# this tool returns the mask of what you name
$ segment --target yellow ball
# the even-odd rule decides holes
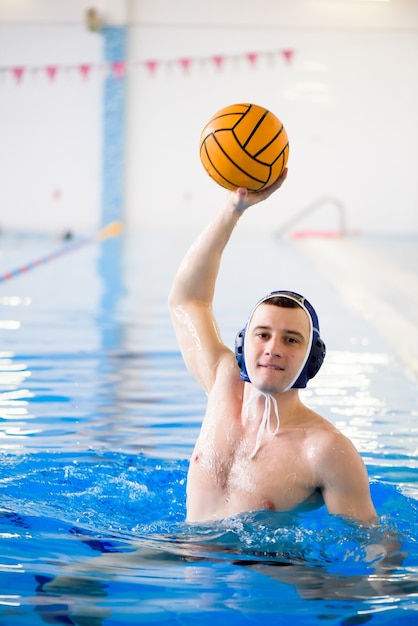
[[[247,103],[227,106],[214,114],[202,131],[200,139],[200,159],[208,175],[220,185],[230,190],[244,187],[251,191],[258,191],[271,185],[279,178],[287,164],[289,152],[288,136],[281,121],[272,113],[263,107]]]

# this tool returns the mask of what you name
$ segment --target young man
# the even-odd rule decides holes
[[[244,189],[229,193],[222,209],[201,234],[187,253],[175,277],[169,300],[171,314],[182,355],[188,368],[208,394],[207,409],[190,463],[187,490],[187,521],[201,521],[228,517],[242,512],[265,509],[280,511],[299,511],[320,506],[324,503],[331,514],[348,516],[369,524],[376,521],[376,513],[371,500],[368,477],[363,461],[350,441],[330,423],[301,403],[298,391],[321,366],[326,349],[320,338],[315,310],[303,297],[291,292],[275,292],[262,299],[252,312],[245,328],[238,336],[235,354],[220,339],[212,308],[216,280],[223,252],[237,223],[247,208],[267,198],[283,184],[287,174],[286,170],[276,184],[261,192],[251,193]]]

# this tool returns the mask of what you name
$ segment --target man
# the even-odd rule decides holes
[[[237,223],[247,208],[267,198],[282,185],[287,175],[286,170],[278,181],[266,190],[250,192],[243,188],[229,193],[225,204],[188,251],[175,277],[169,300],[171,314],[180,348],[187,367],[208,394],[207,409],[189,467],[187,491],[187,521],[202,521],[229,517],[241,512],[265,509],[280,511],[299,511],[326,505],[329,513],[351,517],[367,524],[377,520],[371,499],[367,473],[363,461],[350,441],[330,423],[301,403],[298,391],[320,367],[325,351],[319,332],[316,314],[313,308],[303,297],[291,292],[277,292],[270,294],[256,305],[244,329],[237,338],[236,355],[223,343],[218,332],[212,309],[215,285],[223,252]]]

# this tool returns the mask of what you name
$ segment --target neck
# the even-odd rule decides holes
[[[300,406],[300,401],[298,389],[293,388],[281,393],[272,393],[268,391],[258,389],[250,383],[246,383],[244,393],[244,405],[254,396],[260,395],[253,400],[254,406],[257,410],[259,420],[264,412],[265,400],[262,394],[268,395],[275,399],[279,412],[281,425],[286,425],[287,423],[291,423],[298,407]],[[271,405],[270,417],[274,422],[273,408]]]
[[[279,406],[276,398],[271,394],[251,386],[252,388],[248,397],[243,406],[244,419],[255,423],[257,427],[257,431],[254,449],[249,458],[253,460],[265,439],[266,433],[273,437],[279,434],[280,426],[280,421]],[[282,408],[284,403],[281,403]],[[292,393],[293,399],[295,397]]]

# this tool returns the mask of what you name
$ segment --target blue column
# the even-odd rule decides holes
[[[124,204],[125,132],[125,118],[126,81],[125,72],[114,72],[114,64],[126,64],[127,27],[107,26],[100,29],[104,42],[104,59],[109,65],[109,72],[104,85],[103,96],[103,125],[101,227],[113,221],[123,221]],[[122,269],[123,245],[123,236],[118,236],[101,241],[98,263],[98,270],[103,282],[103,292],[97,318],[101,330],[102,346],[107,350],[119,350],[123,339],[123,329],[117,317],[117,307],[124,291]],[[109,367],[108,363],[104,361],[104,367]]]
[[[101,225],[103,226],[114,220],[122,220],[124,203],[124,167],[125,115],[126,81],[125,74],[118,75],[113,72],[113,63],[126,63],[126,53],[127,27],[107,26],[101,29],[104,40],[104,57],[106,62],[110,64],[110,70],[104,85],[103,102],[103,143],[102,166],[102,192]]]

